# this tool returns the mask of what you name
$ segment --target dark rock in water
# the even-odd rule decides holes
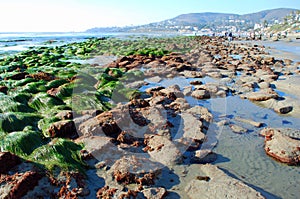
[[[265,150],[268,155],[272,157],[281,162],[291,165],[299,165],[300,163],[300,135],[299,131],[296,131],[292,129],[288,129],[282,128],[278,129],[268,128],[264,128],[259,134],[265,137]]]
[[[19,157],[9,152],[0,152],[0,171],[1,175],[3,173],[7,173],[11,168],[16,166],[17,165],[21,163],[21,161]]]
[[[24,72],[20,72],[22,73],[17,73],[17,74],[7,77],[4,78],[4,80],[20,80],[25,79],[25,77],[30,73]]]
[[[280,107],[276,107],[275,106],[274,111],[281,114],[286,114],[292,111],[293,110],[293,106],[278,106]]]
[[[202,85],[203,83],[201,81],[197,80],[193,81],[191,81],[190,84],[193,85]]]
[[[78,135],[76,131],[76,127],[74,122],[70,120],[62,120],[64,121],[59,121],[52,124],[51,125],[47,130],[50,137],[55,138],[53,137],[70,138],[74,138],[78,137]]]
[[[3,94],[7,94],[8,88],[9,87],[4,86],[0,86],[0,92],[5,93]]]

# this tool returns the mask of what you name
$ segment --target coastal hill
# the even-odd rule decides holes
[[[297,11],[296,9],[284,8],[280,8],[276,9],[266,10],[259,12],[241,15],[236,14],[224,13],[213,13],[209,12],[201,13],[195,13],[183,14],[171,19],[165,20],[160,22],[156,22],[144,25],[137,26],[117,27],[98,27],[87,30],[87,32],[153,32],[157,31],[170,32],[187,32],[203,30],[220,31],[228,30],[230,28],[233,32],[240,31],[246,31],[252,29],[254,25],[259,23],[263,23],[271,25],[283,21],[284,17],[285,17],[291,13]]]
[[[208,24],[218,22],[225,22],[228,20],[238,20],[247,22],[252,23],[257,23],[261,22],[265,20],[270,21],[281,20],[287,15],[296,10],[294,9],[282,8],[278,8],[280,9],[275,9],[262,11],[255,13],[240,15],[236,14],[216,13],[209,13],[211,12],[203,13],[197,13],[183,14],[176,17],[170,20],[164,21],[167,22],[171,22],[189,24]]]

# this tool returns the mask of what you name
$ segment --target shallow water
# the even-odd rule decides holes
[[[225,98],[214,98],[206,100],[198,100],[191,97],[185,97],[191,106],[200,105],[206,107],[213,113],[215,122],[226,119],[233,123],[248,129],[248,132],[244,134],[237,134],[233,133],[229,126],[225,126],[221,127],[218,133],[218,144],[213,151],[218,154],[218,158],[213,164],[217,165],[230,175],[243,181],[247,184],[260,192],[267,198],[297,198],[300,194],[300,167],[288,166],[277,161],[266,155],[264,148],[264,138],[259,135],[259,131],[265,127],[286,127],[300,129],[300,119],[296,118],[279,115],[272,110],[259,106],[248,100],[241,99],[239,96],[229,96]],[[186,86],[190,86],[189,82],[195,80],[199,80],[205,83],[217,81],[212,78],[191,78],[177,77],[172,79],[164,79],[158,83],[150,82],[148,85],[141,88],[143,91],[150,87],[157,86],[162,86],[167,87],[175,84],[179,85],[181,89]],[[235,116],[264,123],[264,127],[257,128],[248,124],[239,122],[234,120]]]

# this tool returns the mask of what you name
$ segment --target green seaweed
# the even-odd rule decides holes
[[[31,126],[35,127],[37,125],[37,121],[42,118],[41,117],[35,114],[29,113],[20,113],[14,112],[16,113],[9,112],[11,113],[0,113],[0,132],[6,132],[21,131],[27,126]]]
[[[65,103],[60,99],[56,97],[54,97],[46,93],[37,93],[29,102],[29,106],[36,110],[37,111],[42,111],[53,108],[54,106],[61,105],[65,105]]]
[[[82,150],[83,146],[75,143],[69,140],[60,138],[56,138],[58,139],[53,139],[51,142],[46,145],[44,145],[34,150],[29,157],[30,160],[39,164],[43,165],[46,169],[50,170],[50,171],[55,169],[55,167],[58,167],[63,170],[72,170],[76,169],[83,171],[84,167],[86,166],[84,162],[82,160],[80,154],[80,150]]]
[[[20,92],[29,93],[35,94],[39,92],[46,92],[47,90],[45,86],[46,82],[43,80],[41,80],[37,82],[32,82],[27,84],[24,86],[19,88],[19,90]]]
[[[56,88],[66,83],[67,83],[69,82],[65,79],[57,79],[53,80],[49,82],[45,85],[46,89],[48,90],[52,88]]]
[[[19,80],[15,82],[14,87],[20,87],[32,82],[34,82],[38,81],[32,78],[24,78],[26,79]]]
[[[35,149],[43,145],[44,140],[40,133],[35,131],[19,131],[17,132],[12,132],[1,138],[0,143],[1,151],[9,151],[22,157],[26,157],[26,156],[31,154]]]

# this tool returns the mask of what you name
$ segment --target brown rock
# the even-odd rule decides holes
[[[22,73],[18,73],[14,75],[7,77],[4,78],[4,80],[10,80],[8,79],[15,80],[20,80],[25,79],[25,77],[29,74],[26,72],[20,72]]]
[[[299,165],[300,161],[300,141],[299,139],[295,139],[287,135],[288,134],[283,131],[289,131],[289,129],[277,129],[267,128],[262,130],[260,134],[264,136],[265,136],[265,150],[268,155],[272,157],[281,162],[291,165]]]
[[[59,121],[52,124],[47,130],[48,133],[50,137],[55,138],[53,137],[71,138],[77,138],[78,136],[75,124],[73,121],[69,120],[62,120],[64,121]]]
[[[151,158],[158,162],[162,163],[164,165],[172,165],[183,162],[182,161],[182,153],[177,147],[174,143],[165,136],[152,135],[147,138],[146,137],[145,144],[146,142],[148,152]]]
[[[9,87],[4,86],[0,86],[0,92],[5,93],[3,94],[7,94],[8,88]]]
[[[79,125],[79,131],[84,135],[102,135],[102,136],[106,135],[110,137],[117,138],[118,136],[122,131],[119,127],[116,122],[113,118],[113,116],[112,112],[105,112],[100,114],[95,117],[88,120],[84,122]]]
[[[23,174],[21,179],[17,181],[17,182],[10,191],[9,194],[9,198],[13,198],[17,199],[22,197],[23,196],[30,190],[37,186],[39,181],[43,176],[43,175],[37,172],[33,171],[27,171],[27,172]]]
[[[35,74],[26,75],[26,77],[29,77],[37,80],[41,80],[50,81],[55,79],[55,77],[49,73],[43,72],[37,72],[39,73]]]
[[[148,159],[148,158],[132,156],[125,156],[118,160],[117,160],[110,170],[115,181],[119,182],[117,183],[128,184],[135,183],[143,185],[153,185],[157,176],[161,171],[162,165],[153,162]]]
[[[12,168],[21,163],[21,161],[19,157],[9,152],[0,152],[0,173],[3,174],[1,173],[6,173]]]

